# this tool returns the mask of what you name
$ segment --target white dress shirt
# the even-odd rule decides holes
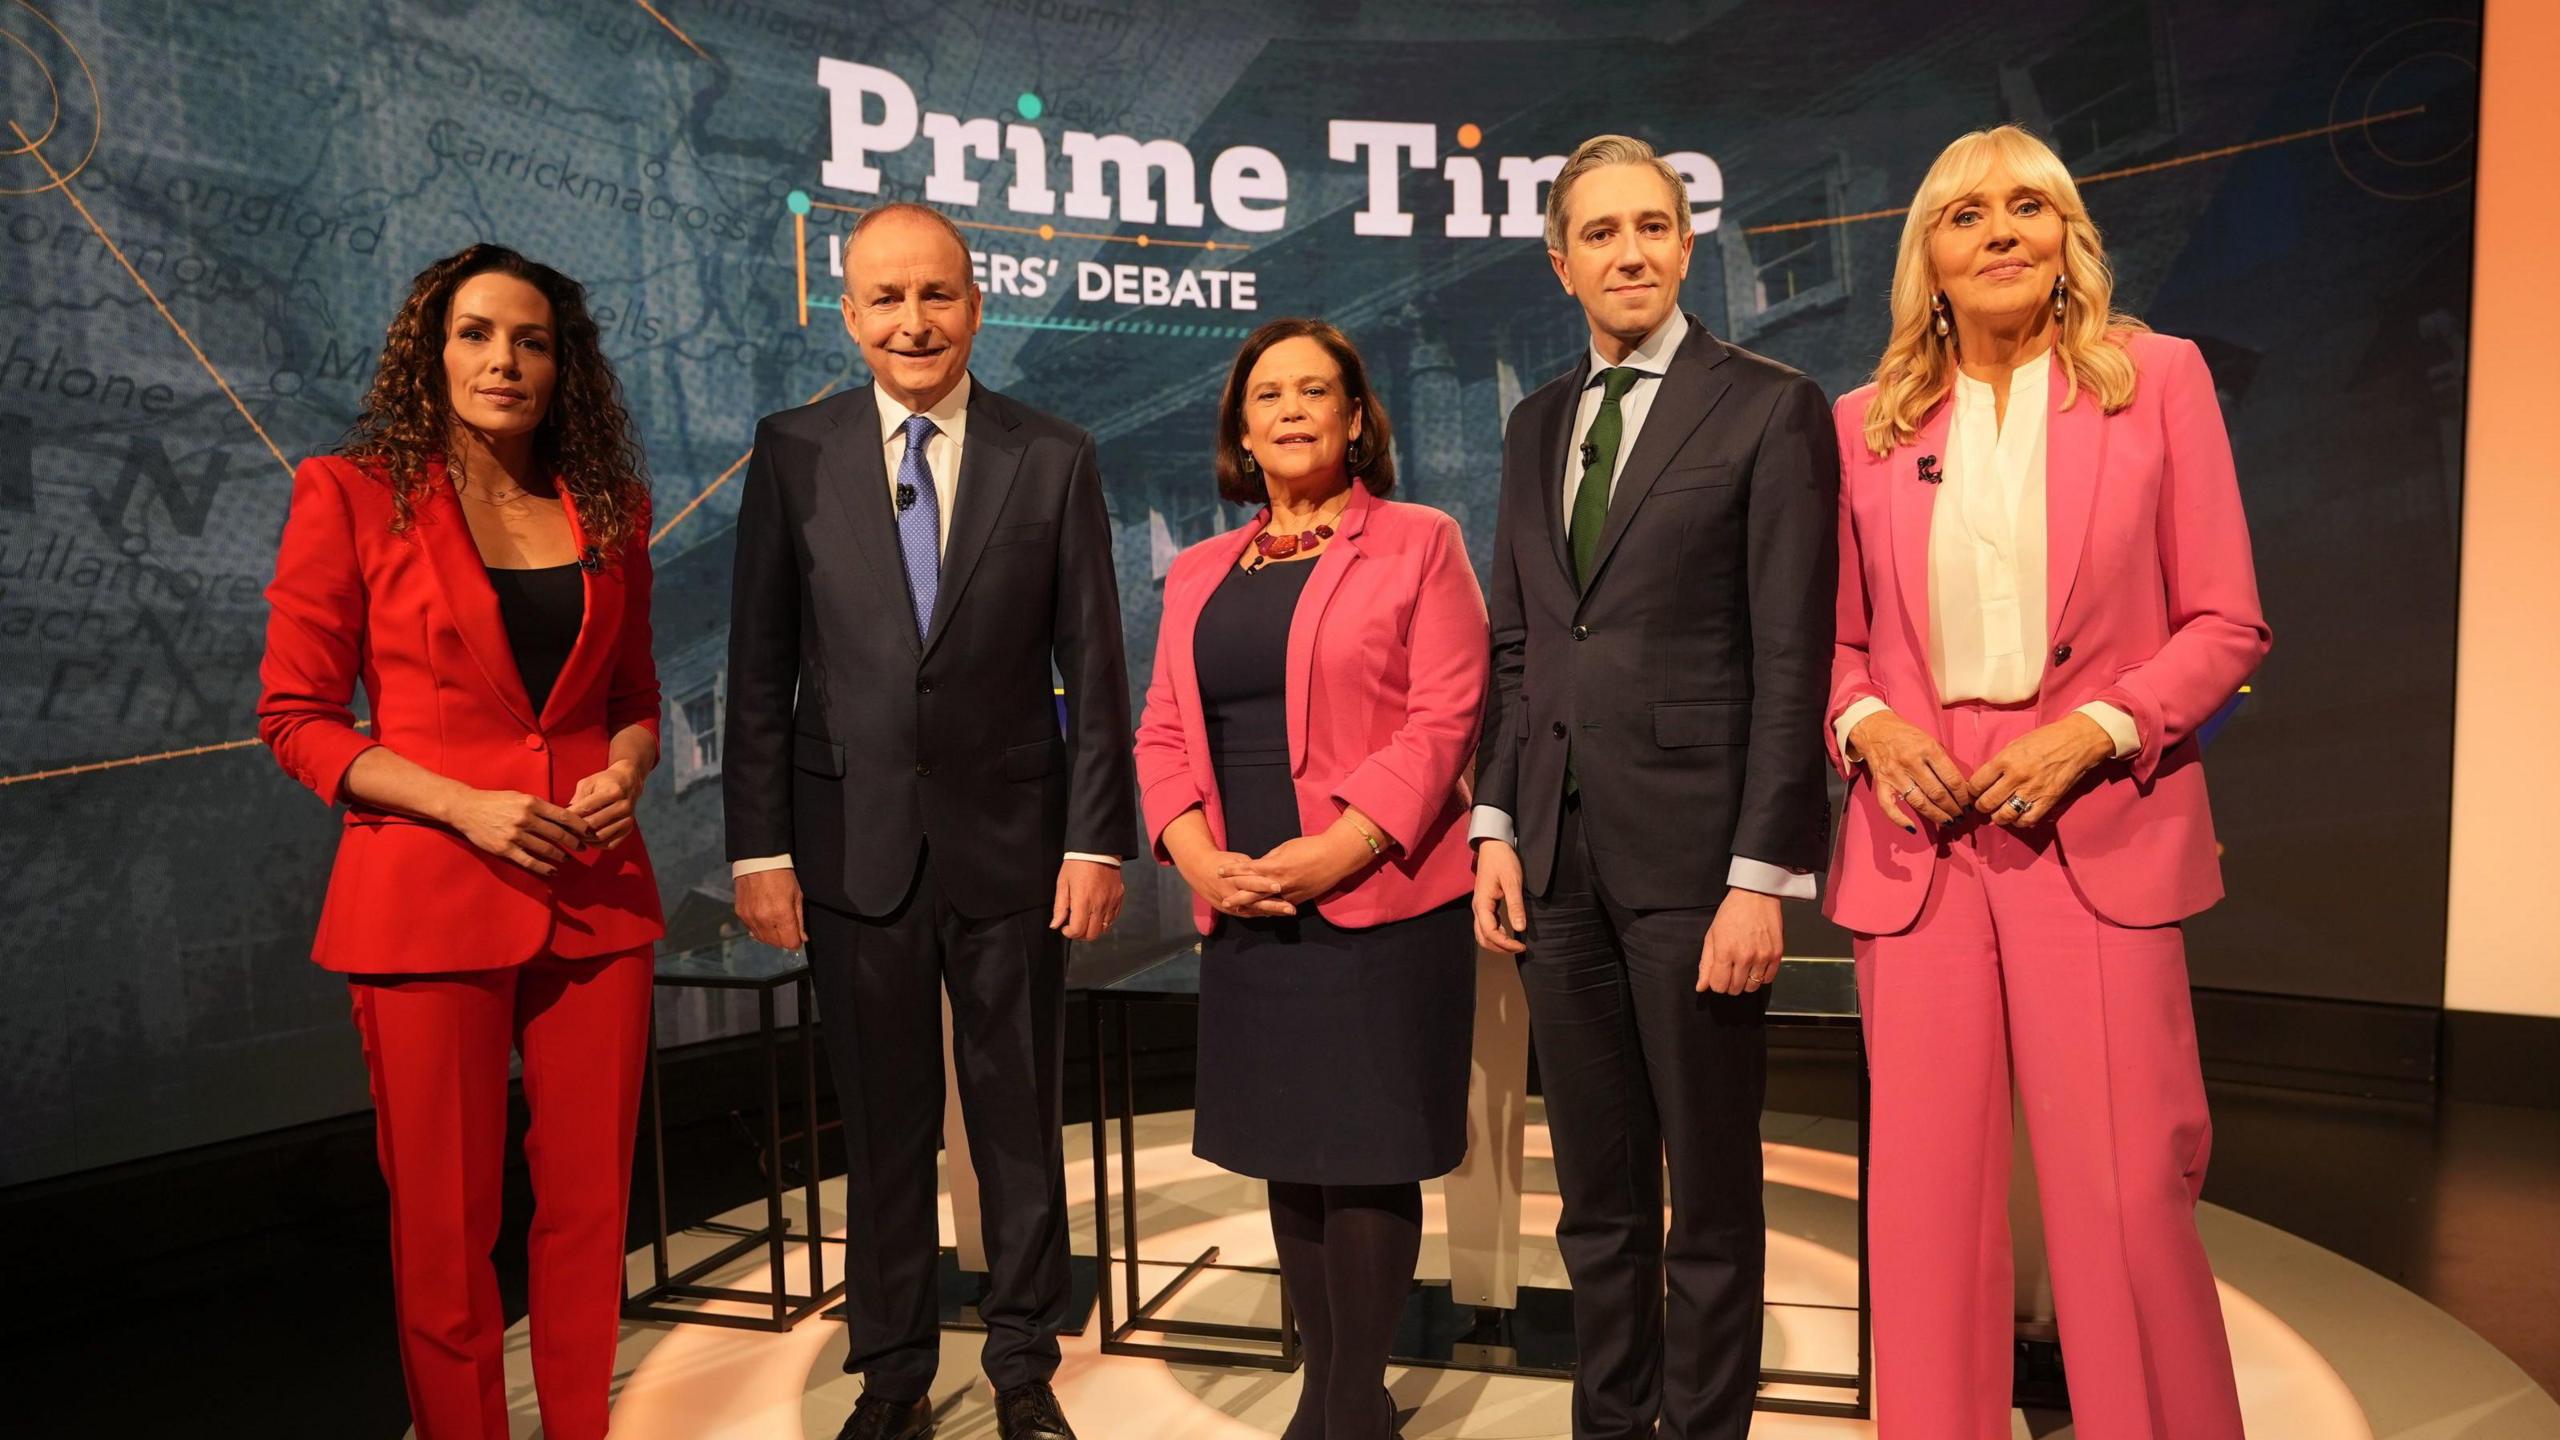
[[[2005,424],[1992,385],[1958,373],[1942,481],[1932,502],[1928,557],[1929,596],[1928,643],[1932,676],[1942,702],[2018,703],[2034,698],[2040,687],[2050,640],[2047,604],[2046,462],[2051,356],[2050,349],[2011,371]],[[2077,708],[2106,730],[2118,759],[2139,749],[2139,732],[2130,715],[2110,703],[2094,702]],[[1866,717],[1889,708],[1879,697],[1865,697],[1843,710],[1834,732],[1852,760],[1847,737]]]
[[[1617,365],[1637,371],[1640,377],[1620,398],[1622,431],[1609,481],[1612,491],[1638,441],[1663,375],[1687,336],[1686,316],[1676,310]],[[1578,438],[1587,434],[1604,401],[1601,372],[1614,367],[1593,346],[1589,358],[1586,385],[1580,396],[1571,433],[1578,443],[1568,449],[1563,476],[1561,514],[1570,517],[1583,477]],[[1817,895],[1814,875],[1735,855],[1729,859],[1727,886],[1783,897],[1809,899]],[[1478,805],[1471,811],[1470,842],[1492,839],[1517,846],[1514,817],[1496,806]]]
[[[947,548],[955,505],[967,424],[967,406],[975,381],[966,372],[952,390],[925,412],[937,429],[926,439],[924,458],[934,484],[938,505],[939,545]],[[906,452],[905,422],[915,413],[875,383],[871,388],[878,410],[890,502],[894,506],[898,477]],[[733,879],[755,872],[793,867],[790,854],[737,860],[732,863]],[[1118,857],[1067,851],[1063,858],[1119,866]],[[835,477],[821,476],[819,484],[832,483]]]

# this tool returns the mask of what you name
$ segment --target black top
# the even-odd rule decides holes
[[[1349,1185],[1405,1184],[1449,1171],[1464,1157],[1475,956],[1465,904],[1454,902],[1417,917],[1354,930],[1338,928],[1311,904],[1289,917],[1221,918],[1202,946],[1194,1131],[1195,1153],[1240,1174],[1302,1183]],[[1289,762],[1286,694],[1289,633],[1316,562],[1293,562],[1225,575],[1202,609],[1195,636],[1197,675],[1229,850],[1256,857],[1302,834],[1302,820]]]
[[[529,569],[488,567],[487,571],[517,667],[536,715],[540,715],[580,632],[584,613],[584,578],[579,565],[575,563]]]
[[[1286,759],[1288,742],[1284,705],[1287,640],[1297,605],[1315,562],[1272,564],[1251,572],[1232,567],[1205,604],[1195,631],[1195,664],[1201,687],[1207,736],[1215,765]]]

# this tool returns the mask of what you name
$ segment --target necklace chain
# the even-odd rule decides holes
[[[1268,525],[1253,538],[1255,557],[1245,568],[1247,574],[1255,573],[1274,561],[1284,561],[1316,550],[1336,532],[1322,510],[1315,520],[1303,529],[1285,535],[1275,534]],[[1335,518],[1347,507],[1349,495],[1347,490],[1332,511]]]

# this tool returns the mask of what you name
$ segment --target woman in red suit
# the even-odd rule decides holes
[[[604,1437],[617,1332],[628,1177],[652,994],[650,949],[664,923],[633,807],[658,754],[659,694],[651,653],[645,485],[623,404],[577,282],[506,249],[478,244],[423,271],[389,330],[367,406],[342,452],[299,467],[272,586],[260,710],[261,735],[287,773],[345,814],[313,953],[320,966],[347,974],[377,1111],[379,1160],[390,1190],[396,1303],[404,1376],[421,1440],[503,1440],[509,1431],[501,1351],[504,1323],[490,1254],[500,1221],[511,1051],[521,1052],[536,1210],[529,1238],[532,1355],[544,1432],[555,1440]],[[359,683],[369,699],[370,729],[358,727],[348,706]]]
[[[1286,1440],[1372,1440],[1393,1428],[1383,1370],[1419,1253],[1422,1182],[1463,1160],[1475,965],[1463,780],[1474,750],[1489,661],[1486,610],[1455,520],[1427,507],[1385,501],[1395,477],[1388,421],[1349,339],[1320,320],[1277,320],[1248,336],[1223,388],[1216,466],[1223,498],[1262,507],[1251,523],[1185,550],[1166,576],[1158,650],[1136,747],[1143,811],[1158,852],[1192,888],[1203,941],[1195,1151],[1205,1159],[1267,1181],[1282,1279],[1306,1340],[1305,1383]]]
[[[2064,165],[2026,131],[2007,126],[1958,139],[1929,169],[1907,218],[1892,292],[1893,332],[1872,384],[1841,399],[1835,412],[1843,459],[1841,573],[1829,740],[1852,790],[1830,890],[1830,914],[1852,933],[1874,1093],[1871,1228],[1880,1433],[1887,1440],[1990,1440],[2010,1434],[2013,1297],[2007,1211],[2013,1083],[2028,1118],[2075,1425],[2087,1440],[2241,1440],[2234,1378],[2214,1281],[2192,1218],[2210,1144],[2179,922],[2219,899],[2221,886],[2197,734],[2268,651],[2235,464],[2199,351],[2116,313],[2100,238]]]

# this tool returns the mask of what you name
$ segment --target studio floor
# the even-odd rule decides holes
[[[2217,1147],[2201,1225],[2219,1277],[2253,1440],[2545,1440],[2560,1435],[2560,1306],[2560,1112],[2479,1105],[2397,1106],[2227,1085],[2214,1087]],[[387,1439],[406,1430],[377,1200],[350,1193],[335,1217],[163,1265],[133,1304],[84,1299],[69,1321],[19,1335],[9,1347],[27,1434],[123,1436],[169,1432]],[[859,1385],[841,1372],[842,1327],[816,1316],[784,1335],[653,1324],[627,1326],[617,1372],[616,1440],[832,1437]],[[1772,1299],[1769,1359],[1809,1368],[1847,1367],[1854,1335],[1813,1307],[1854,1299],[1854,1166],[1845,1122],[1775,1113],[1767,1118]],[[1213,1437],[1275,1433],[1296,1400],[1296,1375],[1101,1355],[1091,1326],[1069,1341],[1058,1388],[1087,1440],[1131,1435]],[[1178,1260],[1216,1243],[1226,1264],[1269,1263],[1259,1188],[1190,1157],[1186,1112],[1143,1115],[1138,1125],[1140,1221],[1148,1260]],[[1409,1437],[1559,1437],[1567,1432],[1567,1386],[1557,1381],[1415,1367],[1390,1374]],[[677,1213],[694,1220],[678,1249],[708,1250],[722,1225],[756,1221],[762,1187],[737,1137],[715,1126],[672,1139]],[[976,1334],[948,1331],[935,1398],[951,1440],[993,1434],[991,1399],[976,1371]],[[518,1437],[539,1435],[523,1342],[521,1243],[526,1196],[516,1188],[498,1258],[510,1316],[509,1374]],[[1262,1276],[1211,1271],[1183,1291],[1176,1308],[1199,1319],[1276,1319],[1277,1286]],[[1548,1232],[1555,1206],[1543,1132],[1532,1120],[1523,1283],[1564,1283]],[[1080,1126],[1067,1137],[1076,1250],[1091,1254],[1089,1138]],[[1767,1414],[1753,1433],[1774,1438],[1872,1435],[1869,1422]],[[2017,1416],[2019,1436],[2069,1435],[2067,1416]],[[1424,1246],[1423,1276],[1447,1273],[1436,1233]],[[826,1225],[837,1224],[833,1180],[823,1186]],[[1437,1190],[1427,1192],[1427,1227],[1440,1224]],[[1149,1265],[1141,1274],[1151,1291],[1171,1270]]]
[[[2250,1434],[2258,1440],[2354,1440],[2452,1436],[2496,1440],[2560,1436],[2560,1407],[2497,1349],[2435,1306],[2351,1261],[2264,1223],[2210,1204],[2200,1221],[2221,1285]],[[818,1316],[781,1335],[692,1326],[627,1327],[613,1431],[619,1440],[794,1440],[832,1435],[859,1389],[842,1371],[842,1328]],[[1770,1218],[1770,1319],[1765,1360],[1772,1368],[1854,1370],[1856,1277],[1854,1132],[1843,1122],[1772,1114],[1764,1125]],[[1281,1429],[1296,1399],[1296,1375],[1098,1353],[1098,1325],[1069,1342],[1058,1391],[1091,1436],[1246,1437]],[[1191,1257],[1215,1245],[1225,1265],[1268,1266],[1273,1258],[1259,1188],[1190,1156],[1187,1113],[1144,1116],[1137,1128],[1138,1218],[1145,1240],[1141,1287],[1151,1293]],[[1562,1381],[1416,1367],[1390,1375],[1408,1436],[1475,1440],[1564,1435],[1569,1429],[1569,1387]],[[1248,1271],[1216,1270],[1197,1277],[1160,1312],[1168,1318],[1268,1325],[1278,1321],[1277,1281]],[[1524,1217],[1523,1284],[1562,1289],[1566,1280],[1551,1239],[1556,1209],[1545,1131],[1533,1111]],[[993,1432],[992,1399],[976,1368],[977,1335],[948,1331],[935,1400],[953,1440]],[[1874,1434],[1871,1422],[1769,1413],[1753,1429],[1772,1440]],[[511,1337],[508,1374],[521,1436],[538,1433],[521,1326]],[[1437,1189],[1428,1187],[1423,1278],[1447,1276]],[[2070,1434],[2051,1417],[2018,1415],[2017,1435]],[[707,1253],[722,1237],[710,1226],[681,1237],[679,1252]],[[1091,1196],[1090,1160],[1070,1161],[1069,1194]],[[719,1220],[753,1224],[762,1208],[750,1204]],[[1077,1126],[1067,1153],[1090,1156],[1090,1141]],[[1075,1219],[1091,1253],[1089,1200]],[[633,1256],[634,1281],[645,1284],[646,1256]]]

